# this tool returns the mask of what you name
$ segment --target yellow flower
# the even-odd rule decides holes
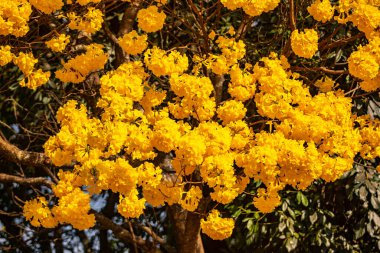
[[[4,66],[10,62],[11,62],[14,56],[13,55],[11,52],[11,47],[8,45],[4,46],[0,46],[0,66]]]
[[[121,194],[119,204],[117,208],[119,212],[123,217],[128,218],[138,218],[142,213],[143,215],[143,211],[145,208],[145,200],[144,198],[140,199],[138,197],[138,193],[136,189],[134,189],[126,196],[122,196]]]
[[[328,21],[333,18],[334,13],[334,9],[331,4],[330,0],[316,0],[312,5],[307,8],[308,12],[312,15],[315,20],[320,21],[324,23]]]
[[[54,217],[53,217],[51,212],[48,206],[47,200],[43,197],[39,197],[39,198],[31,200],[32,201],[26,201],[24,206],[23,209],[23,214],[26,219],[26,220],[30,221],[32,225],[36,227],[40,227],[40,226],[48,228],[52,228],[58,225],[58,223]]]
[[[126,34],[121,38],[119,38],[119,44],[125,52],[129,54],[136,55],[142,53],[147,47],[147,36],[146,34],[142,35],[138,35],[136,31],[132,29],[132,31]]]
[[[60,34],[57,38],[54,38],[44,43],[48,46],[46,47],[50,48],[52,51],[57,52],[61,52],[65,49],[67,45],[70,41],[70,36],[64,34]]]
[[[201,226],[202,232],[206,234],[211,238],[214,240],[223,240],[231,236],[232,232],[234,228],[234,222],[232,218],[221,218],[218,210],[214,209],[208,215],[206,220],[204,219],[201,220]]]
[[[242,102],[233,100],[228,100],[230,101],[227,101],[217,109],[217,113],[219,118],[222,120],[224,125],[225,125],[233,121],[235,121],[243,119],[245,115],[247,110]]]
[[[70,13],[66,16],[69,18],[70,22],[68,25],[69,28],[75,30],[80,30],[90,34],[92,34],[100,30],[102,26],[103,20],[103,14],[101,10],[93,8],[94,7],[90,7],[87,9],[87,13],[82,16],[78,16],[78,15],[74,13]]]
[[[159,12],[157,6],[151,5],[153,6],[147,7],[149,8],[139,10],[137,15],[138,27],[140,28],[147,33],[154,32],[158,31],[163,28],[166,16],[163,12]]]
[[[294,30],[291,35],[291,45],[293,52],[297,55],[301,57],[308,58],[312,58],[318,50],[318,32],[313,29],[306,29],[302,32],[297,31],[299,30]]]
[[[62,8],[64,4],[63,4],[62,0],[51,0],[47,1],[35,0],[29,0],[29,1],[34,7],[43,12],[47,14],[49,14]]]

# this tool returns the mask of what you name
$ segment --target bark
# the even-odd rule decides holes
[[[177,251],[180,253],[204,253],[203,245],[200,233],[200,216],[195,213],[189,212],[176,205],[169,207],[169,216],[173,224]]]
[[[11,144],[5,140],[1,137],[0,138],[0,156],[9,161],[12,162],[24,165],[34,166],[39,167],[43,165],[47,165],[51,163],[50,159],[42,153],[24,151]]]
[[[223,94],[223,85],[225,80],[224,75],[217,75],[212,79],[213,83],[215,95],[215,101],[217,106],[221,103]]]
[[[0,182],[8,182],[12,183],[12,182],[24,185],[36,185],[40,184],[45,185],[49,187],[51,187],[53,183],[49,180],[45,178],[41,177],[33,178],[26,178],[10,175],[2,173],[0,173]]]

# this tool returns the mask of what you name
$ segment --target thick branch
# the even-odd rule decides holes
[[[40,166],[47,165],[51,163],[50,159],[42,153],[24,151],[13,145],[8,142],[2,138],[0,136],[0,156],[9,161],[12,162],[18,163],[23,165],[36,166]]]
[[[53,183],[49,180],[45,178],[41,177],[33,178],[25,178],[12,175],[4,174],[5,173],[0,173],[0,182],[12,182],[24,185],[41,185],[39,184],[45,185],[49,187],[51,187]]]
[[[220,104],[222,100],[223,90],[223,84],[225,80],[224,75],[217,75],[212,79],[215,93],[215,99],[216,105],[218,105]]]

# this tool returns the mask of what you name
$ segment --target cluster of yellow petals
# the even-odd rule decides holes
[[[359,46],[358,50],[353,52],[348,59],[348,65],[350,74],[364,81],[360,83],[361,88],[366,91],[373,91],[380,88],[380,37],[374,37],[369,39],[369,43],[364,46]]]
[[[313,29],[306,29],[303,31],[294,30],[291,35],[291,45],[293,52],[297,55],[301,57],[308,58],[312,58],[318,50],[318,39],[319,39],[317,31]]]
[[[29,30],[28,22],[30,16],[32,12],[32,8],[30,4],[27,0],[2,0],[0,3],[0,35],[13,35],[17,37],[21,37],[25,35]]]
[[[52,228],[58,225],[56,221],[52,215],[50,208],[49,209],[47,201],[44,197],[40,197],[26,202],[23,208],[23,214],[26,219],[30,221],[33,226],[38,227],[42,226],[48,228]]]
[[[227,238],[231,236],[234,226],[234,222],[232,218],[221,218],[220,215],[219,211],[218,211],[214,209],[208,215],[206,220],[204,219],[201,220],[201,226],[202,232],[206,233],[209,237],[215,240],[222,240]]]
[[[20,81],[20,85],[24,87],[27,87],[31,89],[35,89],[40,86],[46,83],[49,79],[51,74],[49,71],[43,72],[41,69],[35,70],[34,66],[38,61],[39,60],[35,59],[32,53],[25,53],[21,52],[18,56],[13,58],[14,65],[15,63],[23,73],[24,74],[24,78]]]
[[[361,156],[366,159],[369,160],[373,159],[380,156],[380,145],[379,147],[380,139],[380,120],[376,119],[372,120],[368,118],[370,117],[365,116],[364,117],[360,117],[356,120],[360,125],[360,132],[362,139],[362,143]]]
[[[328,92],[333,90],[335,83],[332,79],[326,76],[326,77],[323,78],[316,81],[314,84],[321,92]]]
[[[208,120],[212,118],[215,112],[215,106],[216,108],[215,99],[211,95],[213,90],[212,81],[207,77],[199,77],[187,74],[179,75],[174,73],[169,80],[170,85],[172,90],[177,95],[173,103],[169,103],[168,109],[173,115],[177,119],[184,119],[190,116],[192,116],[200,121]]]
[[[62,81],[62,82],[66,82],[79,83],[84,81],[89,73],[102,69],[108,59],[108,55],[102,51],[103,46],[99,44],[93,44],[86,46],[86,52],[75,57],[71,59],[67,62],[63,64],[63,68],[55,72],[56,77]]]
[[[188,66],[188,59],[186,55],[182,55],[179,51],[174,50],[169,53],[155,46],[151,49],[148,49],[144,54],[144,62],[147,68],[152,71],[154,75],[159,76],[165,75],[180,74],[187,70]]]
[[[219,107],[217,111],[218,117],[222,120],[224,125],[234,121],[237,121],[243,119],[245,115],[247,110],[244,106],[244,104],[240,101],[230,100],[228,101],[227,101]]]
[[[137,15],[138,27],[142,29],[145,32],[149,33],[158,31],[162,29],[165,21],[166,16],[165,13],[159,11],[157,7],[157,6],[152,5],[145,9],[143,9],[139,10]]]
[[[132,30],[132,31],[126,34],[121,38],[118,39],[119,44],[125,52],[129,54],[136,55],[141,53],[146,49],[148,45],[147,40],[147,36],[146,34],[142,35],[138,35],[138,33],[134,30]]]
[[[78,15],[74,12],[68,13],[67,17],[69,18],[70,22],[68,25],[69,28],[75,30],[79,30],[87,33],[92,34],[100,30],[102,26],[103,20],[103,15],[102,11],[93,7],[89,7],[84,15]]]
[[[243,8],[244,12],[252,17],[261,15],[262,13],[271,11],[277,7],[280,2],[280,0],[269,0],[265,1],[255,0],[221,0],[221,3],[227,8],[231,10],[234,10],[238,8]]]
[[[339,12],[339,16],[335,18],[339,21],[337,22],[343,23],[352,22],[360,31],[364,32],[368,39],[375,36],[379,37],[380,35],[378,29],[380,26],[380,4],[378,1],[366,0],[353,0],[349,1],[345,0],[339,0],[339,4],[337,8]]]
[[[59,36],[50,40],[44,43],[48,46],[46,47],[50,48],[52,51],[57,52],[62,52],[70,42],[70,37],[69,35],[61,34]]]
[[[117,208],[120,214],[124,216],[126,218],[137,218],[142,214],[144,209],[145,209],[145,200],[144,198],[140,199],[138,197],[138,193],[137,189],[135,189],[128,194],[128,196],[120,196],[120,200],[119,204]]]
[[[90,211],[90,195],[82,191],[79,187],[81,183],[77,176],[70,172],[59,171],[58,175],[60,179],[58,185],[54,186],[53,190],[58,199],[58,204],[50,208],[45,198],[42,197],[26,202],[23,209],[24,216],[30,221],[33,226],[54,227],[60,223],[63,224],[71,224],[74,228],[82,230],[90,227],[95,224],[95,216],[87,213]]]
[[[4,46],[0,46],[0,66],[4,66],[12,61],[14,56],[13,55],[11,51],[11,47],[8,45]]]
[[[37,9],[41,11],[46,14],[49,14],[56,11],[61,9],[62,8],[64,4],[62,0],[51,0],[47,1],[35,0],[29,0],[30,3]]]
[[[315,20],[320,21],[323,23],[324,23],[332,19],[334,15],[334,9],[332,5],[330,0],[316,0],[312,5],[307,8],[307,9],[311,16],[312,15]]]
[[[242,40],[236,41],[235,38],[228,38],[220,35],[216,41],[217,46],[221,50],[222,54],[211,54],[208,58],[204,60],[203,64],[207,67],[211,69],[213,73],[220,75],[227,74],[232,66],[238,63],[238,61],[244,57],[246,52],[245,48],[245,44]]]
[[[236,100],[244,102],[252,98],[256,91],[256,84],[255,86],[256,81],[254,76],[251,72],[253,67],[249,64],[246,65],[244,69],[241,69],[237,63],[236,65],[232,66],[229,72],[230,78],[231,78],[230,82],[228,86],[228,91],[231,96]]]

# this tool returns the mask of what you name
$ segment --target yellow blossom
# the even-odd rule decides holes
[[[232,218],[221,218],[218,210],[214,209],[208,215],[206,220],[204,219],[201,220],[201,226],[202,232],[206,234],[211,238],[214,240],[222,240],[227,238],[230,237],[234,228],[234,222]]]
[[[304,31],[300,32],[297,30],[293,31],[291,35],[291,45],[293,52],[297,55],[301,57],[308,58],[312,58],[318,50],[318,32],[313,29],[305,29]]]

